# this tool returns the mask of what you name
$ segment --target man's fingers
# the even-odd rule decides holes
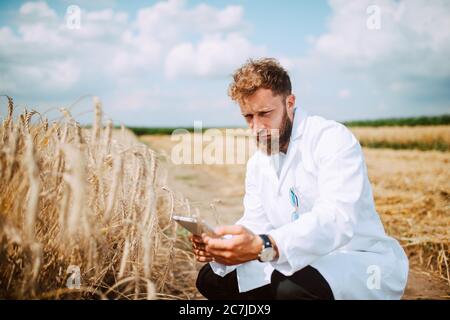
[[[207,250],[232,250],[234,246],[236,243],[236,239],[219,239],[209,238],[207,243],[206,246]]]
[[[213,261],[221,264],[228,265],[233,265],[229,261],[220,257],[212,257],[196,256],[196,260],[199,262],[211,262]]]
[[[196,256],[199,256],[212,257],[212,254],[204,250],[194,249],[194,252]]]
[[[190,237],[190,239],[192,243],[194,248],[198,248],[200,249],[205,247],[205,243],[204,243],[202,238],[199,236],[194,235]]]
[[[236,246],[239,246],[244,240],[245,242],[245,237],[237,235],[233,237],[228,239],[220,238],[215,238],[207,237],[205,238],[205,242],[207,250],[211,249],[212,250],[232,250],[236,249]]]
[[[231,253],[230,251],[220,250],[208,249],[208,252],[213,256],[217,258],[223,259],[227,259],[231,257]]]
[[[199,242],[199,243],[203,242],[203,240],[201,236],[195,235],[190,235],[189,238],[190,241],[193,242]]]
[[[197,256],[196,257],[197,261],[200,262],[210,262],[215,260],[211,257]]]
[[[193,241],[195,240],[197,241],[202,239],[201,235],[198,235],[190,233],[188,237],[189,239],[189,240]]]
[[[226,265],[232,265],[229,260],[219,255],[213,255],[206,253],[206,255],[196,254],[195,256],[197,261],[200,262],[212,262],[212,261]]]
[[[234,235],[238,235],[243,233],[246,232],[246,228],[240,225],[227,225],[223,226],[220,226],[214,229],[216,235],[217,234],[219,236],[228,235],[226,234]]]
[[[206,244],[204,243],[193,242],[193,245],[192,245],[194,249],[198,249],[205,250],[206,246]]]

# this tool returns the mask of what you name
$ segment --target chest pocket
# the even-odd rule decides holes
[[[300,163],[295,169],[293,189],[296,194],[298,198],[298,213],[300,214],[311,211],[318,196],[319,195],[318,190],[317,177],[311,172],[307,171],[304,167],[302,163]]]

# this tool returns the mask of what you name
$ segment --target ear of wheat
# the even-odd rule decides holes
[[[169,222],[174,198],[157,178],[158,172],[156,154],[139,142],[131,132],[125,129],[115,131],[110,121],[103,127],[101,102],[96,98],[94,126],[91,130],[83,129],[72,117],[68,110],[62,108],[63,120],[49,125],[45,118],[32,124],[33,116],[38,115],[35,111],[22,113],[17,121],[13,118],[14,110],[13,100],[8,97],[8,112],[0,129],[0,171],[2,179],[0,186],[0,298],[119,298],[123,299],[190,298],[194,295],[195,260],[185,244],[176,239],[176,228]],[[71,281],[78,275],[79,283]],[[80,286],[68,286],[70,281]]]

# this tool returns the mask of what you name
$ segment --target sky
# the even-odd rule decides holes
[[[52,119],[58,117],[58,107],[68,107],[79,122],[88,123],[92,118],[92,96],[98,96],[102,101],[106,117],[129,126],[193,126],[194,121],[202,121],[204,126],[245,126],[238,106],[226,95],[233,71],[250,58],[276,57],[290,74],[298,107],[307,109],[310,113],[341,121],[349,120],[446,114],[450,112],[450,0],[396,0],[265,1],[249,0],[227,1],[117,1],[111,0],[83,1],[10,1],[0,0],[0,93],[13,97],[18,108],[36,109]],[[4,118],[7,103],[5,98],[0,98],[0,117]]]

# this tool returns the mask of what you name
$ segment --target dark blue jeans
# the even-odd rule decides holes
[[[201,268],[198,275],[196,283],[197,288],[202,295],[211,300],[335,300],[331,288],[325,279],[315,268],[308,266],[298,271],[290,276],[286,276],[275,270],[272,274],[271,279],[271,283],[266,285],[246,292],[240,293],[238,287],[236,271],[230,272],[224,277],[215,274],[208,263]]]

